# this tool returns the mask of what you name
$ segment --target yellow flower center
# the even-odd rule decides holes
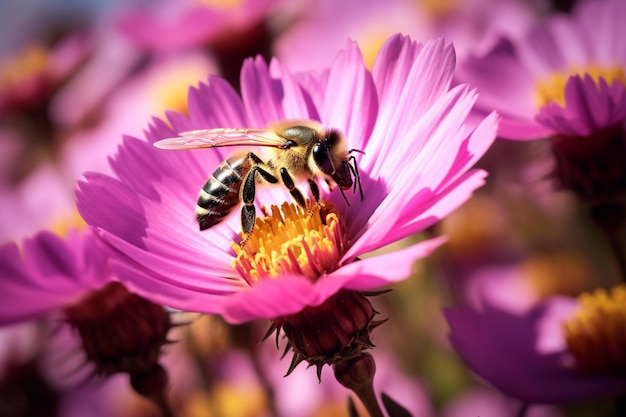
[[[153,97],[151,101],[153,109],[151,113],[157,113],[169,110],[184,114],[188,114],[187,101],[189,86],[198,84],[198,82],[206,78],[207,73],[216,72],[209,64],[189,60],[181,65],[167,68],[155,75],[150,84],[154,86],[151,90]]]
[[[562,106],[565,106],[565,87],[570,76],[582,75],[589,74],[598,85],[600,78],[604,78],[610,86],[615,79],[626,86],[626,74],[623,68],[619,66],[605,67],[595,65],[591,65],[585,68],[580,68],[574,67],[567,71],[558,71],[543,79],[537,80],[536,93],[536,98],[537,106],[541,107],[551,102],[555,102]]]
[[[576,360],[577,366],[582,370],[587,372],[608,373],[623,373],[626,369],[626,285],[620,285],[609,291],[602,289],[598,289],[592,293],[585,293],[578,297],[581,307],[571,319],[564,323],[564,329],[567,345],[569,350]]]
[[[453,12],[458,9],[463,5],[456,0],[417,0],[418,5],[432,18],[442,17],[447,15]]]
[[[361,50],[366,67],[371,70],[378,54],[381,48],[389,36],[394,33],[394,29],[390,27],[387,28],[381,27],[376,28],[368,27],[368,30],[361,35],[363,36],[357,36],[357,41]]]
[[[53,220],[51,224],[48,228],[50,231],[62,237],[66,237],[69,231],[73,229],[84,229],[87,225],[83,218],[80,215],[77,208],[74,208],[71,213],[67,213],[63,216],[59,216],[57,219]]]
[[[3,91],[19,84],[21,81],[37,75],[43,73],[48,63],[49,58],[47,50],[40,45],[33,45],[26,48],[14,56],[6,60],[0,64],[0,91]]]
[[[343,251],[341,230],[339,216],[331,204],[320,201],[320,205],[312,205],[305,210],[291,203],[283,203],[280,209],[276,206],[271,205],[271,213],[266,213],[266,217],[258,219],[251,234],[247,238],[243,247],[235,243],[231,244],[237,256],[232,265],[250,284],[262,279],[275,278],[284,274],[299,274],[315,280],[325,273],[335,269]]]

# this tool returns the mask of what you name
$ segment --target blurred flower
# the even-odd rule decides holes
[[[80,337],[82,350],[91,368],[91,376],[107,377],[119,372],[128,373],[135,391],[157,402],[162,401],[167,380],[165,372],[158,362],[162,346],[167,342],[167,333],[171,326],[169,314],[161,307],[127,291],[123,285],[115,281],[115,277],[106,264],[108,252],[100,240],[88,229],[83,232],[71,231],[65,240],[49,232],[42,232],[30,239],[25,240],[19,248],[14,242],[0,246],[0,289],[4,299],[0,308],[0,325],[7,325],[38,317],[61,317],[61,321],[68,324]],[[56,364],[62,367],[71,362],[67,360]]]
[[[48,46],[41,42],[34,42],[13,55],[4,57],[0,63],[0,142],[3,152],[10,153],[9,165],[12,169],[3,168],[5,174],[0,179],[0,185],[16,184],[29,174],[42,160],[47,160],[54,156],[62,141],[55,133],[55,122],[51,117],[48,110],[53,97],[78,70],[88,57],[91,40],[87,35],[75,33]]]
[[[624,348],[626,342],[624,316],[624,287],[617,287],[611,293],[601,290],[580,296],[578,300],[563,296],[554,296],[530,310],[511,313],[486,304],[480,311],[464,308],[451,308],[446,310],[446,317],[450,326],[450,341],[467,365],[482,378],[505,393],[526,402],[533,403],[568,403],[625,393],[626,383]]]
[[[624,66],[626,62],[625,43],[612,41],[620,38],[621,24],[626,14],[626,5],[618,0],[584,0],[577,3],[571,15],[555,14],[542,23],[536,25],[522,38],[514,42],[502,41],[489,54],[471,59],[458,68],[459,79],[477,86],[481,92],[479,106],[500,111],[503,117],[499,132],[501,136],[513,139],[532,139],[556,133],[579,136],[586,136],[596,130],[611,126],[617,121],[624,120]]]
[[[500,393],[494,390],[486,388],[473,388],[466,391],[455,398],[446,406],[442,414],[443,417],[463,417],[476,415],[482,417],[496,417],[520,415],[523,405],[517,400],[505,397]],[[525,412],[524,417],[555,417],[564,415],[555,408],[556,407],[532,405]]]
[[[471,307],[479,310],[487,306],[511,313],[522,314],[530,310],[540,302],[554,295],[564,295],[575,296],[597,284],[598,280],[588,260],[581,253],[562,251],[540,252],[529,255],[526,259],[515,262],[488,265],[484,265],[466,276],[463,283],[464,297],[461,302]],[[452,283],[452,285],[462,285],[459,283]]]
[[[588,211],[593,222],[605,235],[622,270],[622,276],[626,275],[626,44],[623,40],[622,23],[626,17],[626,3],[618,0],[583,0],[576,4],[570,15],[556,14],[530,30],[524,38],[513,43],[503,40],[487,55],[470,60],[459,71],[459,80],[477,85],[481,92],[479,107],[489,111],[495,109],[503,114],[499,135],[505,138],[529,140],[549,136],[555,168],[551,174],[560,188],[572,192]]]
[[[136,69],[136,48],[130,48],[112,34],[99,44],[97,50],[77,74],[71,78],[49,103],[48,113],[55,121],[55,127],[47,134],[63,136],[63,140],[52,155],[34,165],[31,170],[19,183],[7,182],[8,172],[0,186],[0,193],[3,203],[0,219],[0,242],[18,241],[43,229],[63,233],[69,228],[85,224],[76,211],[74,191],[76,181],[82,177],[83,172],[91,170],[110,172],[107,156],[117,148],[124,133],[139,135],[147,125],[150,115],[161,114],[169,108],[183,113],[187,111],[187,88],[216,70],[215,64],[203,54],[191,52],[156,57],[140,70]],[[6,151],[11,146],[18,149],[25,140],[22,133],[6,132]],[[14,156],[12,162],[21,166]],[[40,209],[45,200],[46,210]],[[24,146],[24,151],[35,151]]]
[[[480,52],[492,44],[497,36],[505,34],[512,37],[519,37],[537,17],[537,12],[526,1],[514,0],[464,0],[460,1],[400,0],[345,0],[340,2],[329,0],[302,2],[309,6],[302,16],[277,37],[275,53],[292,71],[323,69],[324,63],[332,60],[334,51],[342,46],[347,38],[353,39],[361,48],[367,68],[371,68],[378,51],[388,37],[399,32],[406,34],[417,40],[424,40],[436,37],[443,37],[454,44],[456,53],[461,59],[472,52]]]
[[[82,294],[101,287],[111,281],[112,275],[106,267],[106,255],[102,246],[93,233],[87,232],[83,233],[73,230],[65,240],[49,232],[43,232],[32,238],[24,240],[19,248],[16,243],[7,243],[0,246],[0,272],[3,300],[0,304],[0,325],[6,325],[42,316],[54,309],[74,301]]]
[[[309,7],[299,19],[277,38],[275,52],[281,61],[293,71],[323,70],[327,62],[331,62],[336,51],[342,47],[347,39],[352,39],[358,44],[362,52],[366,66],[371,69],[380,48],[390,35],[400,32],[406,34],[417,40],[428,39],[433,32],[426,15],[415,2],[407,0],[393,0],[383,2],[379,0],[351,0],[338,2],[330,0],[302,2]]]
[[[434,33],[444,37],[454,43],[460,62],[470,55],[481,55],[494,45],[498,38],[517,39],[521,38],[531,25],[537,22],[548,7],[549,0],[443,0],[416,0],[430,16]]]
[[[157,50],[187,48],[204,45],[213,45],[223,43],[241,43],[253,41],[249,37],[251,33],[259,24],[263,24],[268,12],[276,1],[272,0],[164,0],[160,2],[140,5],[119,13],[118,27],[133,42],[144,47]]]
[[[15,112],[30,111],[36,112],[41,103],[46,101],[75,70],[86,56],[88,43],[85,36],[72,35],[50,48],[46,48],[43,44],[33,43],[11,57],[5,57],[0,64],[0,114],[1,120]]]
[[[238,73],[245,58],[260,55],[267,59],[271,58],[274,37],[291,18],[287,12],[281,19],[287,22],[280,23],[283,8],[277,6],[278,0],[163,0],[128,9],[119,13],[117,26],[130,42],[151,53],[163,53],[195,50],[203,52],[215,60],[223,77],[238,89]]]

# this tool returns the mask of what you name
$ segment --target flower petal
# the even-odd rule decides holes
[[[364,150],[366,138],[369,138],[375,123],[378,110],[378,101],[375,86],[371,74],[364,65],[361,53],[355,42],[348,42],[346,48],[339,53],[330,71],[322,114],[322,122],[329,127],[337,128],[346,135],[349,147]]]
[[[414,263],[419,259],[426,257],[446,241],[446,237],[438,237],[421,242],[400,250],[356,261],[343,266],[338,270],[318,281],[318,289],[325,294],[331,294],[342,287],[357,290],[373,290],[388,284],[406,279],[411,275]]]
[[[572,300],[562,297],[557,297],[525,315],[517,316],[490,308],[481,313],[465,308],[446,309],[445,314],[451,329],[450,341],[469,367],[480,376],[507,394],[529,403],[559,403],[573,402],[626,391],[626,378],[618,376],[602,376],[586,375],[564,365],[564,351],[545,350],[539,342],[548,338],[560,337],[562,330],[558,325],[576,307]],[[551,326],[546,326],[546,319],[550,322]]]
[[[273,279],[262,280],[249,288],[231,296],[225,301],[222,315],[229,323],[240,323],[257,319],[272,319],[299,312],[307,306],[320,304],[324,299],[319,297],[314,290],[312,282],[305,277],[288,275]]]

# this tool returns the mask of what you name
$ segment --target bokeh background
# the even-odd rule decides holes
[[[162,117],[167,109],[185,113],[187,90],[215,73],[238,87],[241,63],[250,56],[276,57],[293,71],[323,70],[350,38],[357,41],[370,68],[379,46],[391,35],[401,31],[419,42],[441,36],[454,43],[459,67],[467,58],[483,56],[503,38],[517,40],[533,25],[557,13],[568,14],[575,1],[523,0],[240,0],[206,1],[0,0],[0,243],[19,242],[45,229],[64,237],[69,229],[84,227],[73,200],[76,183],[86,171],[110,172],[107,156],[113,153],[125,134],[140,136],[153,117]],[[376,329],[373,338],[378,368],[375,383],[417,416],[467,417],[544,416],[617,416],[612,399],[594,399],[565,404],[523,406],[523,402],[499,391],[472,373],[448,341],[449,328],[443,312],[447,306],[476,306],[485,298],[519,312],[555,294],[571,296],[619,282],[620,271],[604,237],[589,218],[586,208],[572,192],[560,189],[553,176],[554,162],[549,138],[528,141],[498,140],[478,165],[490,173],[486,184],[460,209],[425,232],[384,250],[393,250],[432,235],[446,234],[450,241],[427,259],[415,263],[414,276],[395,286],[391,292],[373,299],[374,306],[388,322]],[[314,371],[301,365],[288,379],[283,377],[289,365],[271,340],[260,343],[267,323],[230,326],[217,317],[175,312],[176,320],[190,324],[173,329],[171,338],[178,342],[165,347],[163,362],[171,377],[170,400],[177,417],[348,416],[348,392],[325,371],[319,384]],[[0,416],[101,416],[144,417],[160,415],[153,404],[132,391],[126,375],[83,381],[70,333],[51,342],[48,326],[38,319],[0,328]]]

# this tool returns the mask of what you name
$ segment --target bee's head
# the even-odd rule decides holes
[[[330,130],[324,137],[324,138],[313,145],[312,154],[314,162],[323,174],[330,179],[331,179],[344,190],[350,189],[353,185],[353,180],[347,156],[348,154],[340,134],[334,130]]]

